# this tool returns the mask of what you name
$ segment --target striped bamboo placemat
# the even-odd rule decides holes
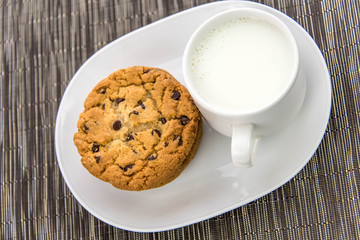
[[[83,62],[101,47],[133,30],[172,14],[211,1],[201,0],[120,0],[105,1],[85,0],[73,1],[21,0],[15,1],[5,0],[0,3],[0,68],[0,126],[0,205],[0,239],[290,239],[360,239],[360,170],[359,166],[360,152],[360,46],[360,10],[359,1],[335,0],[265,0],[260,2],[278,9],[291,17],[304,27],[316,41],[324,56],[330,71],[333,89],[333,103],[329,124],[320,147],[305,168],[288,183],[269,194],[247,205],[208,220],[182,228],[158,233],[135,233],[112,227],[98,220],[87,212],[75,199],[65,184],[58,167],[54,147],[54,129],[56,113],[63,93],[73,75]]]

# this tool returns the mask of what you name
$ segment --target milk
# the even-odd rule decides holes
[[[236,18],[227,21],[211,30],[205,34],[195,50],[192,59],[191,73],[195,89],[208,104],[226,111],[239,113],[253,111],[263,108],[275,101],[289,86],[292,78],[291,74],[294,72],[295,62],[292,47],[288,39],[283,32],[273,25],[264,21],[250,18]]]

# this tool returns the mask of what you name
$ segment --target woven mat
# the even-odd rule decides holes
[[[316,41],[324,56],[329,68],[333,89],[333,103],[329,124],[319,148],[304,169],[286,184],[269,194],[244,206],[205,221],[178,229],[156,233],[137,233],[115,228],[100,221],[87,212],[76,200],[67,187],[58,168],[54,146],[54,129],[57,110],[63,93],[73,75],[84,61],[96,51],[111,41],[140,27],[185,9],[208,2],[204,0],[176,0],[64,1],[27,0],[9,1],[0,2],[0,58],[1,71],[0,120],[0,188],[1,218],[0,239],[162,239],[355,239],[360,239],[360,170],[359,166],[360,152],[360,69],[359,60],[360,12],[359,1],[337,0],[265,0],[261,2],[280,10],[290,16],[305,28]]]

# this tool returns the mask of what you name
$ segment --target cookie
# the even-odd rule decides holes
[[[114,187],[125,190],[139,191],[163,186],[178,177],[194,156],[198,147],[202,133],[202,121],[201,116],[188,91],[174,77],[164,70],[157,68],[136,66],[114,72],[95,86],[86,99],[84,104],[85,110],[81,113],[77,124],[78,130],[73,139],[80,155],[83,166],[94,176],[104,181],[111,183]]]

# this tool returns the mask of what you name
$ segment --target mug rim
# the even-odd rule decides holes
[[[182,71],[184,75],[184,80],[187,88],[195,101],[208,111],[218,115],[229,116],[249,116],[264,112],[270,109],[282,100],[291,90],[294,85],[297,78],[298,78],[299,66],[299,49],[295,38],[284,22],[272,14],[259,9],[247,7],[239,7],[239,8],[222,11],[206,20],[194,31],[188,41],[183,54],[182,67]],[[280,31],[284,33],[291,46],[293,51],[294,65],[290,80],[287,85],[277,97],[272,101],[259,108],[246,111],[230,111],[218,108],[208,103],[198,92],[192,84],[191,71],[189,60],[190,55],[195,46],[195,42],[205,33],[211,29],[230,19],[235,17],[230,15],[238,12],[240,18],[243,13],[254,14],[252,17],[256,19],[264,20],[270,23],[269,19],[272,19],[271,23],[281,30]],[[215,22],[222,18],[225,18],[217,23]],[[228,19],[225,15],[229,15]],[[276,22],[276,25],[272,22]]]

